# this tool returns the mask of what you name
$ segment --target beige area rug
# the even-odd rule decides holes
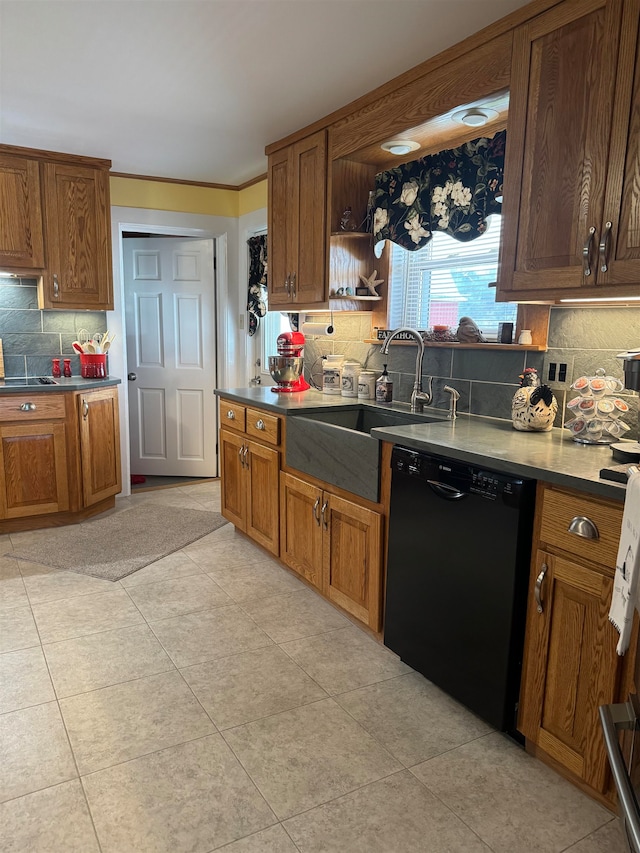
[[[154,504],[145,502],[139,506],[103,517],[68,526],[37,531],[30,540],[8,555],[18,559],[114,581],[118,580],[184,547],[227,523],[220,513]]]

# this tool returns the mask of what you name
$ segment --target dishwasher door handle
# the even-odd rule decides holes
[[[466,493],[460,491],[456,488],[434,480],[426,480],[427,484],[431,487],[436,494],[446,500],[459,500],[466,497]]]

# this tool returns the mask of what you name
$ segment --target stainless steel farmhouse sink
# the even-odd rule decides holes
[[[286,456],[286,465],[373,501],[379,499],[380,441],[371,437],[370,432],[375,427],[389,427],[443,420],[440,417],[400,411],[382,409],[364,405],[356,405],[311,412],[301,412],[287,417]]]

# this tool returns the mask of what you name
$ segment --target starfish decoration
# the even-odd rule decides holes
[[[368,277],[360,274],[360,279],[362,283],[369,291],[370,295],[374,296],[378,296],[376,288],[379,284],[383,283],[384,279],[376,279],[377,274],[377,270],[374,270],[372,274]]]

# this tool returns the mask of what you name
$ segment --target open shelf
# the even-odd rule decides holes
[[[358,238],[371,238],[372,236],[371,232],[349,231],[333,231],[330,236],[333,237]]]
[[[330,294],[329,298],[331,302],[332,301],[346,300],[353,301],[381,301],[383,297],[379,296],[368,296],[346,295],[336,295]]]

